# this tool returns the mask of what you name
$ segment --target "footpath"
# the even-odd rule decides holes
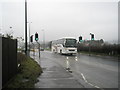
[[[45,57],[41,56],[39,60],[39,56],[37,55],[34,56],[34,58],[31,54],[32,59],[33,58],[39,63],[42,68],[43,72],[39,77],[38,80],[40,81],[36,83],[35,86],[37,88],[84,88],[84,87],[81,83],[76,80],[76,78],[75,78],[70,74],[71,73],[67,71],[62,67],[58,64],[49,59],[44,56]]]

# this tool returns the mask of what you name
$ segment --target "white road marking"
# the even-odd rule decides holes
[[[83,78],[86,83],[87,81],[85,77],[84,77],[83,73],[81,73],[82,77]]]
[[[101,87],[95,86],[93,87],[99,88]]]
[[[78,59],[74,59],[77,61],[78,61]]]
[[[77,59],[77,57],[74,58]]]
[[[67,68],[69,68],[69,63],[70,62],[66,61]]]
[[[81,75],[85,82],[92,86],[96,88],[101,88],[88,82],[82,72]],[[103,90],[105,89],[100,89]]]
[[[65,58],[70,59],[68,57]]]
[[[89,83],[88,82],[89,85],[94,86],[93,84]]]

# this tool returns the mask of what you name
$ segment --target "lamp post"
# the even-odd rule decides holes
[[[27,50],[28,52],[27,47],[27,0],[25,0],[25,53],[27,56]]]

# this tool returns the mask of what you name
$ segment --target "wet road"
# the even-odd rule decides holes
[[[71,72],[72,70],[72,75],[79,79],[79,77],[82,77],[84,82],[85,82],[85,83],[97,88],[118,88],[118,65],[117,58],[106,57],[96,56],[90,56],[82,54],[78,54],[75,56],[71,56],[56,54],[49,51],[42,51],[41,53],[41,57],[50,58],[48,59],[60,65],[65,68],[70,68]]]

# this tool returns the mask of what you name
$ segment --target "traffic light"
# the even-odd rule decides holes
[[[33,36],[34,35],[30,36],[30,42],[33,42]]]
[[[94,40],[94,34],[91,35],[91,40]]]
[[[38,41],[38,33],[36,31],[35,36],[35,40]]]
[[[82,36],[79,37],[79,42],[82,42]]]

